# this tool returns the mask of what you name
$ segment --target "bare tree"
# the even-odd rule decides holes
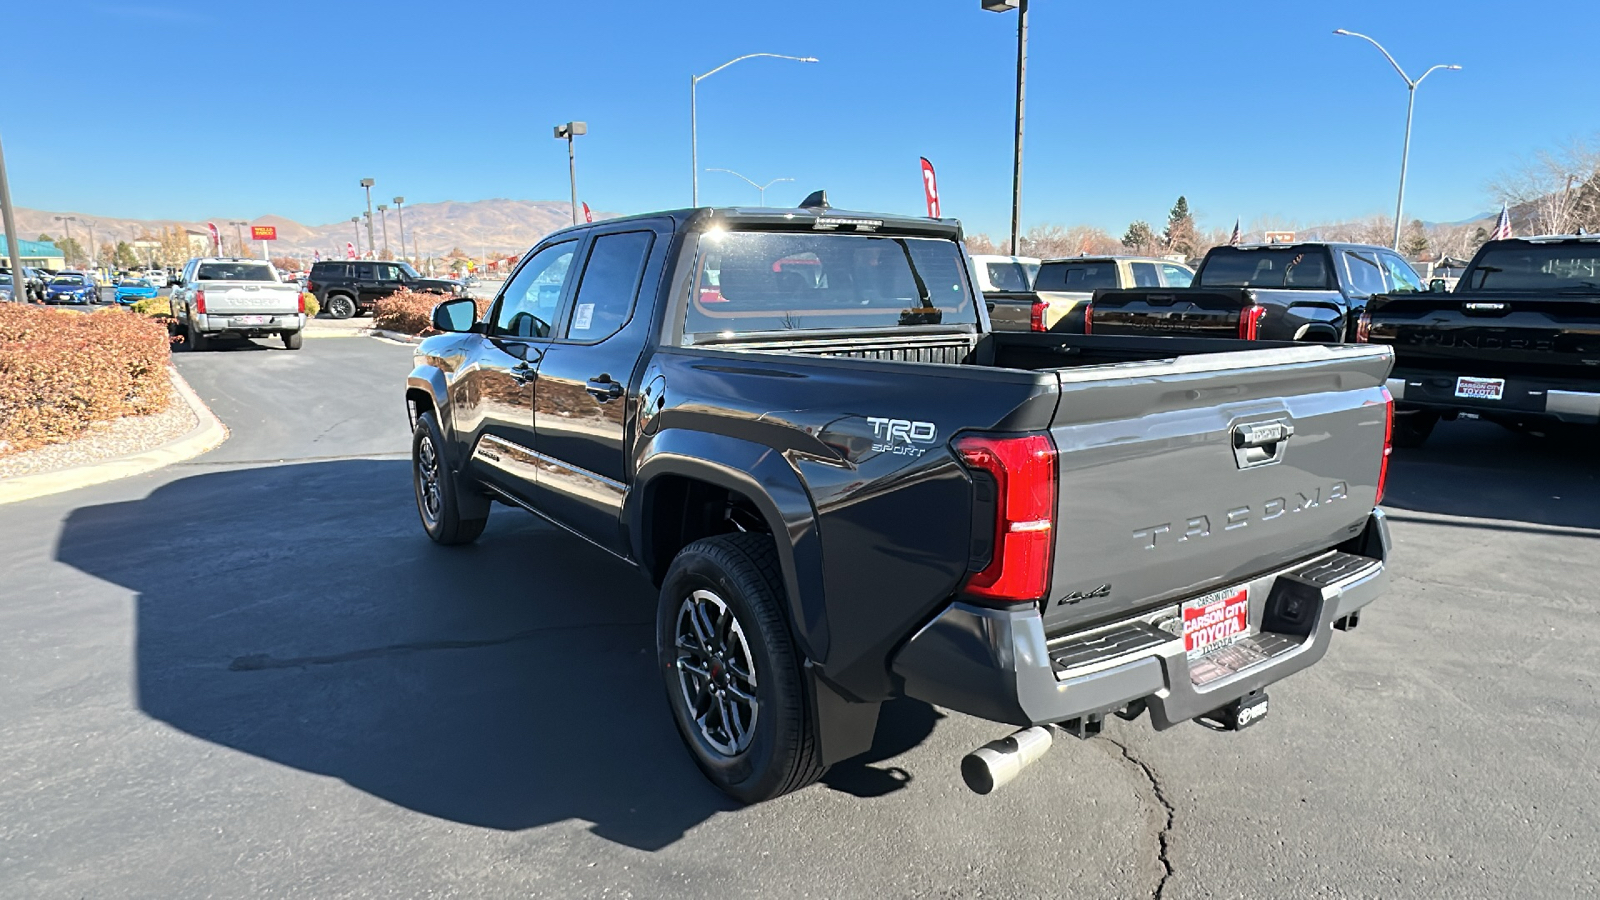
[[[1522,159],[1513,167],[1500,173],[1488,186],[1490,192],[1511,208],[1513,224],[1518,231],[1534,234],[1571,234],[1579,230],[1594,231],[1600,226],[1600,137],[1574,138],[1551,150],[1541,150],[1530,159]]]

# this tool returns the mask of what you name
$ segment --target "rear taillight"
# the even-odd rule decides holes
[[[1364,308],[1358,316],[1356,325],[1355,340],[1357,342],[1365,343],[1370,341],[1371,321],[1370,313]]]
[[[1056,447],[1047,433],[1018,436],[966,435],[956,438],[952,445],[959,459],[979,478],[988,477],[994,485],[994,523],[993,542],[985,568],[970,576],[964,589],[968,594],[992,600],[1029,603],[1043,597],[1048,589],[1053,545],[1053,528],[1057,499]]]
[[[1394,422],[1394,401],[1392,395],[1387,387],[1381,387],[1385,408],[1385,430],[1383,446],[1383,452],[1377,486],[1377,492],[1375,503],[1381,503],[1385,495],[1387,475],[1392,452],[1392,442]]]
[[[196,313],[201,314],[206,314],[205,295],[203,290],[197,290],[194,295]]]
[[[298,296],[298,312],[302,314],[306,313],[307,307],[306,292],[301,292]]]
[[[1084,334],[1092,334],[1093,303],[1091,302],[1085,305],[1084,316]]]
[[[1256,340],[1258,336],[1260,323],[1266,310],[1264,306],[1252,305],[1241,312],[1238,325],[1238,338],[1245,340]]]
[[[317,289],[317,285],[312,281],[308,279],[305,284],[305,291],[314,293]]]
[[[1036,300],[1031,304],[1030,311],[1030,330],[1034,332],[1042,332],[1047,331],[1045,320],[1045,313],[1048,305],[1045,302]]]

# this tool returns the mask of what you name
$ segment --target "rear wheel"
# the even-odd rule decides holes
[[[184,338],[189,350],[196,352],[205,351],[211,349],[212,343],[210,339],[200,333],[192,324],[185,325]]]
[[[792,643],[784,610],[784,595],[775,545],[770,535],[741,533],[698,540],[677,554],[664,580],[658,607],[657,636],[659,662],[675,724],[694,761],[710,781],[731,796],[748,804],[771,799],[815,783],[826,771],[819,758],[817,727],[807,702],[799,656]]]
[[[348,295],[336,294],[328,297],[326,307],[328,314],[335,319],[348,319],[356,313],[356,307],[354,302]]]
[[[1414,448],[1422,446],[1431,434],[1439,419],[1438,414],[1423,411],[1398,414],[1394,417],[1392,440],[1393,446],[1403,448]]]
[[[413,437],[413,478],[417,505],[426,533],[437,543],[451,545],[470,543],[480,536],[486,525],[490,505],[487,497],[461,490],[459,482],[443,457],[444,438],[432,412],[424,412],[419,416]]]
[[[302,348],[303,340],[303,332],[297,331],[292,333],[282,333],[281,335],[285,348],[289,350],[298,350]]]

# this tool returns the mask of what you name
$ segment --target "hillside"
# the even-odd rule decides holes
[[[519,252],[528,248],[543,236],[572,222],[569,202],[491,199],[476,201],[408,204],[404,210],[406,240],[412,254],[441,255],[457,247],[473,255]],[[216,223],[232,250],[236,229],[227,223],[235,219],[226,216],[197,220],[136,219],[104,217],[78,212],[43,211],[19,207],[16,211],[20,238],[32,239],[43,233],[63,237],[67,229],[55,218],[70,215],[78,220],[70,224],[72,236],[87,249],[91,223],[96,242],[127,241],[173,226],[204,232],[207,220]],[[308,256],[317,249],[325,256],[343,254],[346,242],[354,242],[357,228],[348,221],[310,226],[274,214],[247,220],[248,225],[271,225],[277,227],[279,240],[270,248],[273,255]],[[393,208],[388,212],[389,246],[399,256],[399,219]],[[381,222],[375,221],[374,234],[381,249],[384,240]],[[366,242],[364,225],[361,232],[363,250]],[[615,215],[596,212],[597,219]]]

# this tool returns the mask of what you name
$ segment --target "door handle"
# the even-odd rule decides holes
[[[625,391],[622,385],[610,379],[609,375],[603,374],[596,378],[589,380],[585,389],[598,400],[604,402],[622,397]]]
[[[530,365],[526,360],[508,370],[509,377],[519,385],[527,385],[536,375],[536,369]]]

